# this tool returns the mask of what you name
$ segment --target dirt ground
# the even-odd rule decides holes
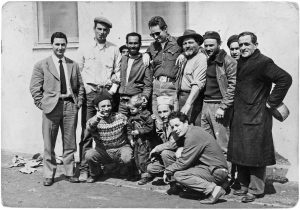
[[[269,181],[266,188],[266,194],[264,198],[258,199],[254,202],[249,204],[240,203],[240,198],[231,194],[224,196],[216,205],[206,205],[200,204],[197,198],[186,199],[175,196],[170,196],[165,193],[169,186],[155,186],[150,183],[141,187],[135,182],[131,182],[113,178],[104,178],[95,183],[81,183],[73,184],[64,180],[63,171],[63,167],[59,166],[57,172],[54,185],[45,188],[42,184],[43,180],[42,175],[42,167],[38,167],[36,172],[29,174],[23,174],[18,171],[20,167],[8,168],[8,165],[13,157],[13,153],[1,151],[1,189],[2,205],[8,207],[36,207],[43,208],[48,207],[71,208],[167,208],[259,208],[285,208],[294,207],[298,201],[298,182],[288,182],[284,184]],[[31,158],[32,155],[18,154],[26,158]]]

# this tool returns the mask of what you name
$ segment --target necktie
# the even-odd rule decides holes
[[[59,60],[60,77],[61,87],[61,94],[65,94],[67,93],[66,80],[64,70],[62,63],[62,60]]]

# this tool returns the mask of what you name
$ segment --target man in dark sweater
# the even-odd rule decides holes
[[[169,124],[172,130],[178,137],[178,141],[183,141],[184,143],[183,150],[181,154],[181,157],[176,160],[176,158],[167,156],[163,157],[165,162],[170,163],[164,172],[164,181],[167,182],[171,181],[170,177],[174,176],[175,181],[190,189],[204,193],[208,197],[205,199],[200,201],[201,203],[210,204],[214,204],[221,196],[225,194],[225,190],[220,186],[225,183],[228,173],[226,160],[219,145],[216,142],[213,137],[202,128],[188,124],[188,118],[186,115],[179,112],[173,112],[169,117]],[[170,182],[171,188],[175,188],[174,182]]]
[[[129,100],[132,96],[140,94],[143,100],[143,106],[146,106],[149,100],[150,96],[152,92],[152,72],[149,67],[145,66],[142,59],[142,54],[139,52],[141,44],[141,35],[137,33],[133,32],[126,35],[126,41],[129,52],[129,54],[122,57],[121,62],[120,85],[119,91],[120,99],[119,112],[128,116],[129,112],[127,105]]]
[[[227,154],[227,150],[229,138],[229,127],[232,116],[232,107],[234,99],[234,95],[236,80],[236,70],[237,64],[236,60],[231,57],[222,49],[220,49],[221,41],[220,35],[216,32],[210,31],[204,34],[204,47],[209,58],[207,63],[206,80],[206,85],[204,95],[204,100],[201,119],[201,127],[203,128],[214,137],[225,155]],[[231,170],[231,166],[229,164],[229,170]]]

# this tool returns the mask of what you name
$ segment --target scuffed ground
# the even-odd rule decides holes
[[[116,208],[120,207],[125,208],[286,208],[295,206],[298,200],[298,183],[294,182],[289,182],[282,184],[268,181],[265,198],[257,199],[254,203],[248,204],[240,203],[240,197],[234,196],[230,194],[221,199],[220,202],[212,206],[200,204],[196,198],[184,199],[177,196],[170,196],[165,193],[169,186],[155,186],[150,183],[141,187],[135,182],[130,182],[113,178],[103,178],[100,182],[89,184],[85,183],[73,184],[63,180],[63,167],[59,165],[54,185],[50,187],[44,187],[42,184],[42,167],[38,167],[36,172],[29,174],[23,174],[18,171],[19,168],[8,168],[8,164],[11,160],[14,154],[2,151],[1,180],[1,187],[2,205],[10,207],[61,207],[84,208],[82,207],[97,208],[103,208],[105,207]],[[30,158],[33,155],[19,154],[26,158]]]

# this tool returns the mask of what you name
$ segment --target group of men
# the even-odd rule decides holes
[[[59,31],[51,36],[53,55],[35,64],[30,85],[30,89],[35,105],[43,111],[44,167],[44,186],[53,185],[56,167],[54,148],[59,127],[61,128],[63,143],[63,162],[66,172],[66,179],[72,183],[83,182],[95,182],[102,172],[103,165],[118,162],[126,166],[126,173],[132,171],[133,150],[128,140],[127,125],[131,112],[135,107],[130,107],[133,97],[138,96],[141,100],[141,109],[152,111],[155,130],[159,141],[145,147],[150,155],[139,184],[145,184],[153,179],[156,175],[163,174],[163,181],[170,184],[169,194],[175,194],[189,190],[201,192],[206,196],[201,202],[213,204],[225,193],[225,188],[228,183],[228,176],[234,179],[233,169],[237,168],[238,180],[242,188],[233,193],[242,196],[242,202],[251,202],[264,194],[266,166],[276,164],[272,136],[272,110],[277,108],[282,102],[292,82],[291,76],[279,67],[269,58],[259,52],[256,34],[249,32],[244,32],[230,37],[227,43],[231,56],[227,55],[226,51],[220,48],[222,42],[219,33],[209,30],[202,36],[193,30],[186,30],[181,37],[175,38],[169,34],[167,25],[162,17],[154,16],[148,23],[150,34],[154,39],[144,54],[139,53],[142,41],[141,35],[133,32],[126,35],[126,47],[120,48],[106,40],[113,23],[101,16],[94,19],[94,39],[91,44],[80,47],[78,64],[64,56],[67,45],[67,36]],[[82,109],[82,132],[79,151],[80,159],[80,178],[74,176],[74,154],[76,150],[76,133],[78,110]],[[144,134],[145,130],[140,128],[130,132],[134,136]],[[146,122],[152,123],[151,119],[141,118]],[[96,145],[93,149],[93,139]]]

